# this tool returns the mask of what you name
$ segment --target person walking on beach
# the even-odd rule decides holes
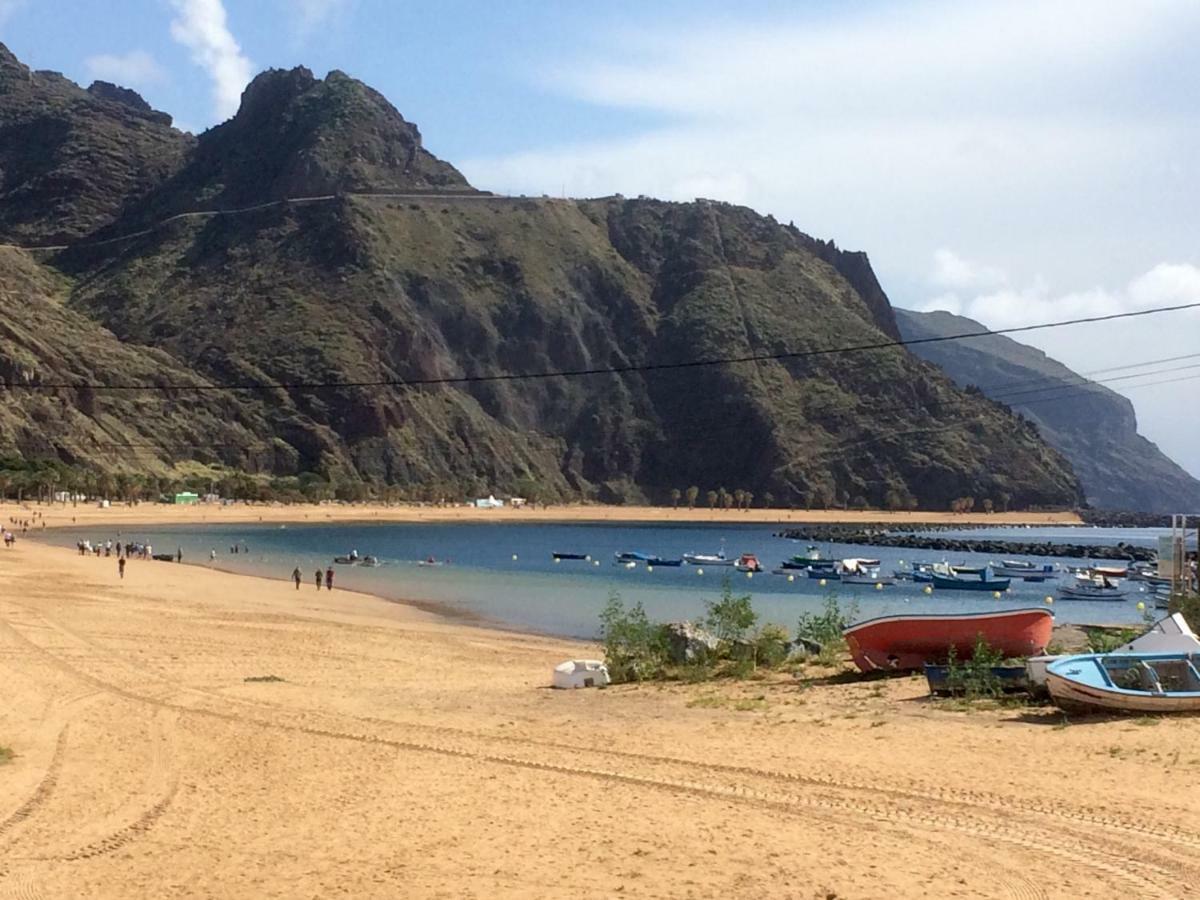
[[[315,578],[316,586],[318,591],[322,588],[323,584],[323,574],[322,570],[318,569],[315,573]]]
[[[181,547],[178,547],[177,550],[176,559],[177,563],[182,563],[182,556],[183,556]]]
[[[330,591],[333,589],[334,571],[330,566],[326,571],[325,575],[326,583],[326,589]]]
[[[119,576],[122,580],[124,577],[125,570],[126,564],[126,560],[123,556],[118,558],[118,566]]]
[[[296,590],[300,590],[301,583],[302,579],[301,573],[298,567],[293,569],[292,578],[295,583]]]

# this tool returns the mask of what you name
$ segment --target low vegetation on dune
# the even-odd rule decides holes
[[[729,579],[724,580],[721,598],[705,602],[703,615],[693,622],[663,623],[650,620],[640,602],[627,606],[615,592],[601,613],[599,638],[603,648],[607,667],[614,683],[657,681],[705,681],[716,678],[745,678],[775,670],[797,671],[810,663],[820,666],[839,667],[846,660],[846,645],[841,631],[855,616],[854,608],[844,610],[834,595],[827,598],[822,613],[801,615],[794,637],[781,625],[761,622],[749,594],[734,595]]]

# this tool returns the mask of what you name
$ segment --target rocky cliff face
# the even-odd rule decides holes
[[[1036,424],[1045,439],[1065,455],[1079,475],[1088,503],[1099,508],[1169,513],[1200,507],[1200,483],[1139,434],[1132,404],[1126,398],[1098,384],[1091,383],[1040,351],[1000,335],[981,338],[916,345],[912,351],[939,366],[962,386],[975,386],[988,396],[994,396]],[[920,313],[896,310],[899,327],[906,338],[921,338],[983,330],[981,323],[945,312]]]
[[[301,69],[264,73],[247,88],[240,114],[173,156],[168,177],[124,192],[121,216],[98,233],[111,237],[180,211],[250,207],[285,198],[333,195],[319,202],[274,204],[231,215],[180,218],[129,241],[69,250],[51,258],[74,323],[100,323],[99,345],[157,354],[164,370],[238,388],[218,394],[245,440],[222,439],[225,465],[486,492],[536,483],[546,493],[616,500],[664,498],[670,488],[743,488],[789,503],[943,506],[957,496],[1009,498],[1014,505],[1070,505],[1080,497],[1074,473],[1029,425],[980,396],[959,389],[936,368],[899,349],[842,355],[803,355],[830,346],[885,341],[896,329],[890,306],[867,261],[743,208],[708,201],[684,204],[616,198],[570,201],[496,198],[474,193],[455,169],[425,151],[418,132],[374,91],[338,72],[321,81]],[[186,460],[202,436],[171,444],[163,431],[158,460]],[[512,379],[522,373],[611,368],[639,370],[579,377]],[[735,364],[665,368],[702,359],[791,355]],[[77,372],[46,347],[44,367]],[[169,402],[144,391],[140,403]]]
[[[153,110],[136,93],[99,82],[86,91],[57,73],[30,71],[0,43],[0,240],[24,245],[68,242],[101,229],[120,218],[128,206],[179,170],[193,140],[170,126],[171,117]]]

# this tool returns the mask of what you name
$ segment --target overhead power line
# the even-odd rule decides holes
[[[100,391],[169,391],[192,392],[277,390],[324,390],[329,389],[439,386],[573,378],[607,375],[655,373],[774,361],[790,361],[976,338],[1029,332],[1082,324],[1104,322],[1200,308],[1200,301],[1097,316],[1083,317],[1029,325],[904,340],[890,340],[854,345],[772,353],[761,353],[675,362],[643,363],[564,370],[548,370],[520,373],[481,374],[414,379],[376,379],[356,381],[283,382],[241,382],[226,384],[174,384],[66,382],[1,385],[6,390],[33,390],[89,389]]]

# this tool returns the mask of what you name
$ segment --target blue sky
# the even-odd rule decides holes
[[[892,2],[743,2],[607,0],[603,3],[333,0],[0,0],[0,38],[28,65],[60,71],[85,85],[98,76],[132,87],[197,132],[231,114],[244,81],[260,69],[305,64],[320,76],[337,67],[381,90],[423,132],[428,149],[460,167],[476,186],[500,191],[588,196],[618,192],[682,199],[704,196],[744,203],[841,245],[867,251],[896,305],[959,311],[996,327],[1200,300],[1200,53],[1200,3],[1189,0],[1110,3],[1093,0],[896,0]],[[1082,372],[1195,352],[1200,316],[1176,314],[1126,323],[1032,334],[1027,339]],[[1200,381],[1138,389],[1136,379],[1111,385],[1134,400],[1145,432],[1200,475],[1200,416],[1181,417]]]

